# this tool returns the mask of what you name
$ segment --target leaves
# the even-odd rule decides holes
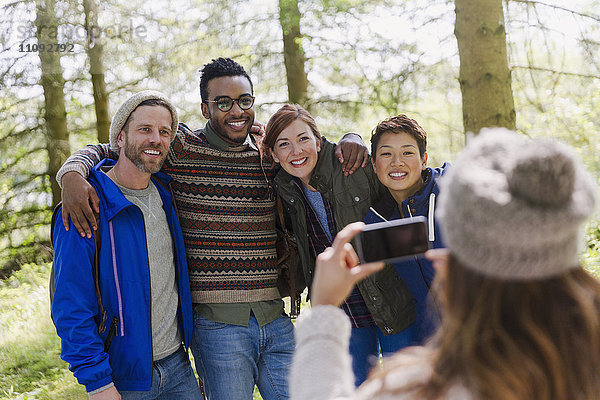
[[[293,40],[302,44],[305,72],[308,80],[306,104],[316,118],[322,133],[335,140],[348,131],[360,132],[365,140],[377,122],[393,114],[405,113],[417,119],[429,134],[430,166],[452,159],[463,146],[462,103],[458,81],[458,58],[454,30],[454,5],[452,1],[392,0],[298,0],[300,35]],[[155,88],[166,93],[178,107],[181,120],[196,129],[206,123],[200,114],[199,73],[200,66],[219,56],[233,57],[248,70],[255,86],[257,119],[263,122],[288,99],[283,40],[279,9],[279,0],[252,0],[244,2],[225,2],[214,0],[179,0],[160,2],[110,0],[98,3],[98,18],[94,36],[103,47],[103,62],[110,112],[134,91]],[[600,177],[600,133],[600,26],[596,23],[598,0],[587,0],[568,7],[553,7],[550,1],[516,1],[505,3],[506,30],[518,129],[532,136],[557,137],[574,146],[594,175]],[[11,1],[2,6],[0,16],[0,134],[0,229],[8,235],[0,240],[0,248],[19,248],[32,231],[40,232],[40,240],[48,240],[41,228],[46,220],[52,176],[47,172],[49,159],[45,149],[47,133],[45,126],[39,56],[18,50],[18,45],[35,42],[35,1]],[[83,2],[57,0],[57,28],[61,42],[74,42],[77,51],[62,55],[65,84],[64,94],[70,147],[74,149],[96,140],[93,91],[85,47],[89,38],[86,32]],[[8,253],[0,251],[0,266]],[[22,214],[20,210],[38,210]]]

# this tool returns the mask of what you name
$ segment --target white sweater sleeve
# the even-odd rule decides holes
[[[354,379],[349,351],[349,341],[351,330],[350,321],[341,309],[333,306],[317,306],[303,312],[298,319],[296,330],[296,348],[290,374],[290,386],[291,400],[416,400],[420,398],[417,394],[408,388],[414,387],[413,383],[425,383],[431,374],[431,369],[426,362],[426,357],[411,355],[401,368],[395,368],[387,373],[376,378],[370,378],[357,390],[354,386]],[[471,400],[466,390],[459,390],[447,399],[454,400]]]
[[[291,400],[313,400],[352,399],[354,395],[354,378],[351,366],[351,358],[349,352],[350,322],[344,312],[339,308],[332,306],[317,306],[303,312],[298,320],[296,330],[296,348],[291,369],[290,386]]]

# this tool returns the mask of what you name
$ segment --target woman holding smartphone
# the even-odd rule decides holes
[[[439,204],[441,224],[448,250],[436,249],[429,252],[437,271],[434,283],[443,312],[442,322],[432,341],[425,346],[405,350],[385,361],[383,371],[373,375],[356,391],[351,382],[350,359],[347,350],[350,324],[337,307],[358,280],[381,268],[383,263],[356,265],[352,249],[346,245],[362,228],[359,223],[348,226],[335,238],[333,246],[318,258],[312,289],[312,307],[299,318],[296,331],[297,346],[291,371],[290,390],[292,399],[455,400],[582,400],[597,399],[600,391],[600,282],[582,269],[578,259],[578,250],[583,246],[582,224],[594,211],[597,188],[572,150],[552,140],[532,140],[504,129],[488,129],[472,139],[443,180]]]
[[[290,219],[299,250],[300,261],[306,284],[310,287],[313,276],[315,258],[332,244],[332,239],[341,228],[350,223],[363,220],[373,202],[380,199],[385,189],[380,185],[370,163],[347,177],[343,172],[340,164],[334,157],[335,145],[322,138],[314,119],[305,109],[298,105],[286,104],[273,115],[267,124],[262,146],[266,156],[282,166],[274,180],[274,186],[284,205],[285,210]],[[358,285],[356,289],[340,305],[352,322],[353,331],[361,328],[375,329],[381,332],[383,352],[394,351],[411,343],[412,335],[406,335],[405,329],[413,323],[415,319],[412,295],[391,265]],[[366,362],[360,355],[362,351],[360,347],[350,345],[351,352],[357,355],[356,373],[367,369]]]

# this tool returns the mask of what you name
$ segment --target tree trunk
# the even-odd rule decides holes
[[[290,103],[297,103],[308,108],[307,102],[308,98],[307,87],[308,89],[308,81],[305,69],[305,55],[301,45],[302,37],[300,30],[300,21],[301,17],[298,5],[298,0],[279,0],[279,18],[283,33],[284,60],[285,64],[287,79],[288,95]]]
[[[99,32],[98,19],[98,8],[95,0],[83,0],[86,28],[88,38],[86,51],[89,59],[91,80],[92,80],[96,117],[97,135],[99,143],[109,143],[109,130],[110,124],[108,98],[106,90],[103,62],[103,47],[98,36]]]
[[[61,200],[61,191],[55,179],[56,173],[70,153],[69,142],[69,134],[67,128],[65,103],[64,98],[64,79],[62,75],[62,68],[60,62],[60,52],[54,51],[42,51],[40,47],[39,55],[41,62],[41,78],[40,82],[43,88],[45,103],[45,116],[47,135],[47,149],[49,157],[49,163],[48,172],[50,179],[53,198],[53,207]],[[57,36],[58,24],[54,10],[55,0],[37,0],[36,34],[39,45],[44,45],[59,43]]]
[[[459,79],[462,93],[464,131],[478,133],[481,128],[497,126],[515,129],[516,123],[516,116],[511,85],[511,74],[508,66],[505,25],[502,4],[502,0],[455,0],[455,11],[456,15],[455,30],[455,35],[457,39],[460,61]]]

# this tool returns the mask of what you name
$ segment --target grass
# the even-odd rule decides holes
[[[49,315],[48,294],[47,286],[49,270],[49,265],[26,264],[8,279],[0,283],[0,399],[87,399],[87,393],[76,381],[59,356],[60,343]]]

